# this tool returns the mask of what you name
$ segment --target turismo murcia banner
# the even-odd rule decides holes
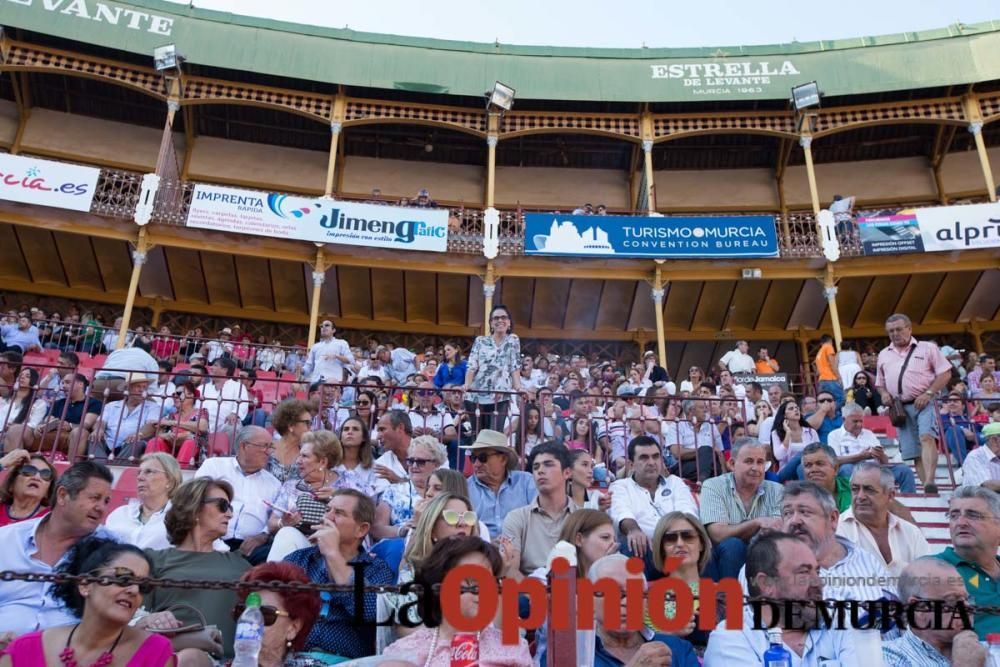
[[[186,226],[226,232],[314,242],[407,250],[445,252],[447,248],[448,214],[447,209],[427,209],[376,205],[287,195],[196,184]]]
[[[0,199],[79,211],[89,211],[100,173],[99,169],[23,156],[0,154]]]
[[[526,214],[525,219],[525,254],[611,257],[704,258],[740,257],[747,258],[777,257],[779,252],[774,216],[677,216],[663,217],[562,215],[558,214]]]

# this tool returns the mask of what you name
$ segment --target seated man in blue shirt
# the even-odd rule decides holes
[[[472,445],[462,448],[469,451],[469,457],[472,461],[474,474],[468,480],[468,494],[477,515],[487,526],[491,535],[501,535],[504,518],[510,511],[528,505],[538,494],[532,474],[516,470],[517,454],[508,444],[506,436],[497,431],[485,429],[480,432]]]
[[[394,583],[394,577],[388,565],[382,559],[362,551],[362,543],[368,534],[375,517],[375,505],[367,495],[353,489],[339,489],[332,496],[322,526],[311,536],[315,546],[293,552],[285,560],[302,567],[313,582],[353,585],[357,574],[363,576],[365,585],[385,585]],[[334,593],[322,592],[321,597],[323,604],[320,614],[307,640],[306,649],[326,652],[350,659],[373,655],[375,651],[376,627],[376,595],[372,593],[363,594],[363,608],[356,609],[354,592]]]
[[[627,557],[616,553],[601,558],[594,562],[587,575],[592,582],[602,580],[613,580],[620,586],[623,602],[617,619],[605,618],[603,599],[595,597],[595,625],[592,631],[584,630],[578,631],[576,664],[591,664],[595,667],[615,667],[639,665],[683,667],[699,667],[699,662],[691,644],[685,640],[670,635],[654,632],[647,627],[642,630],[626,630],[626,609],[628,604],[644,604],[643,600],[626,600],[626,585],[629,580],[641,579],[645,588],[645,578],[642,573],[632,574],[626,569]],[[541,655],[540,665],[544,667],[548,664],[557,665],[556,661],[547,662],[547,651]]]

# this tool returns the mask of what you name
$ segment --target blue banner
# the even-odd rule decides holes
[[[667,217],[597,216],[550,214],[525,214],[525,255],[557,255],[587,257],[714,258],[748,258],[777,257],[779,253],[774,216],[765,215],[747,216]]]

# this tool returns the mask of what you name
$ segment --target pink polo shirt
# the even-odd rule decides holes
[[[911,358],[903,378],[901,399],[905,402],[912,401],[929,388],[937,376],[945,372],[950,372],[951,365],[935,343],[927,341],[917,341],[911,337],[909,344],[901,350],[891,344],[878,353],[876,387],[888,390],[891,396],[896,397],[899,374],[911,346],[915,344],[917,346]]]

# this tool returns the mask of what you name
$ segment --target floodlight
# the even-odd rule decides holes
[[[489,95],[489,105],[497,107],[505,111],[509,111],[513,105],[516,91],[511,87],[497,81],[492,92]]]
[[[791,89],[793,105],[797,111],[812,107],[820,106],[820,93],[817,81],[807,83],[796,86]]]
[[[177,51],[175,44],[169,44],[155,48],[153,54],[154,66],[157,71],[180,70],[181,64],[185,61],[185,57]]]

